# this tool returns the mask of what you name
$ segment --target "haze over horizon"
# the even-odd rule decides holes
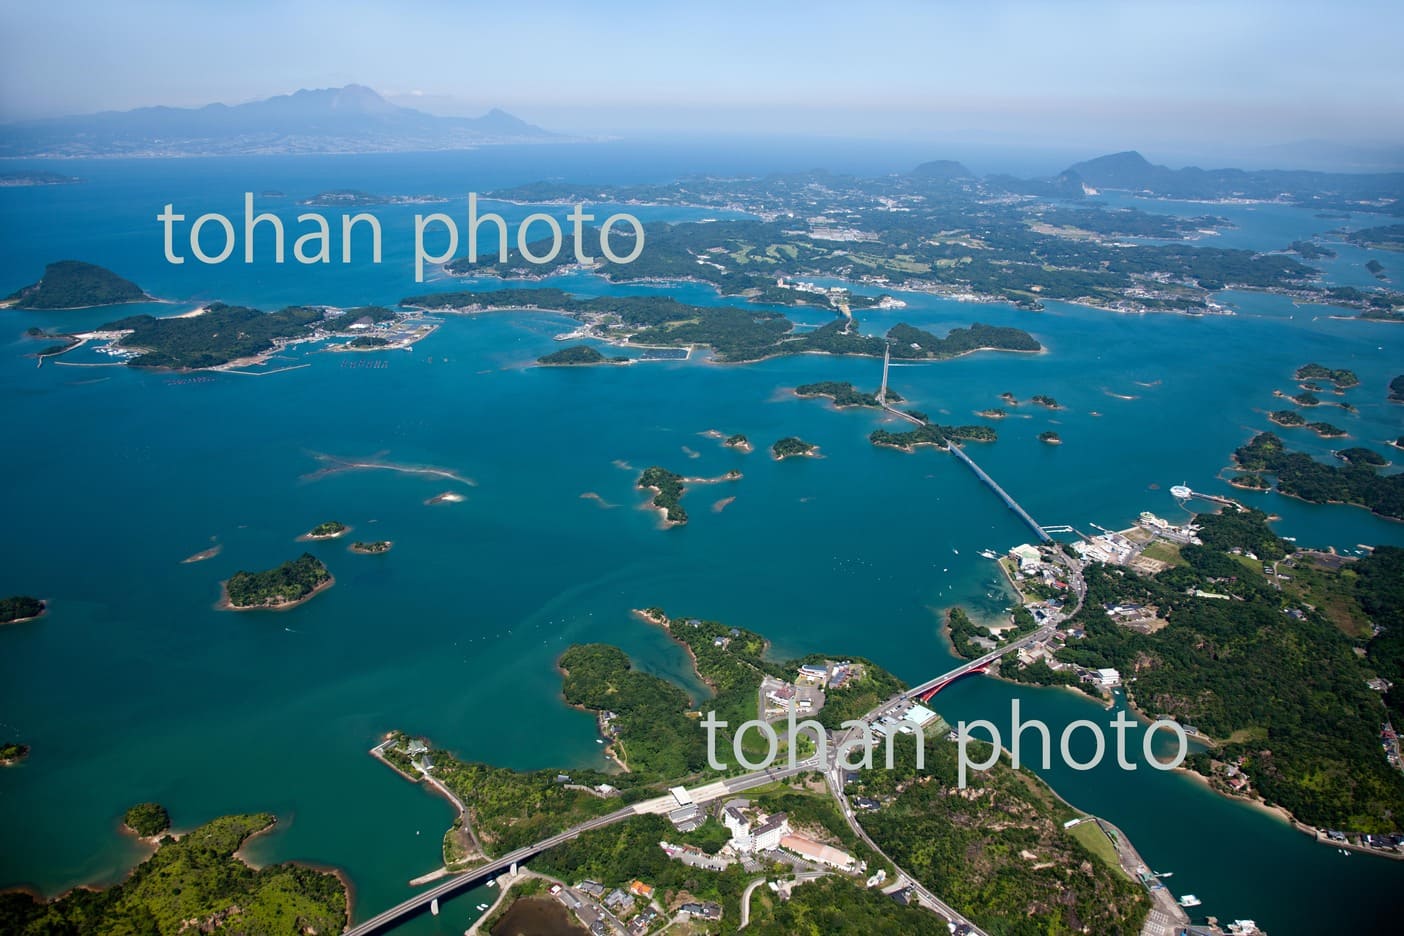
[[[886,0],[858,14],[835,3],[655,7],[631,0],[585,10],[553,0],[542,7],[497,9],[433,2],[410,9],[318,0],[289,7],[260,0],[234,8],[203,7],[198,16],[170,0],[143,0],[118,8],[83,0],[75,6],[9,9],[0,18],[0,122],[152,106],[198,107],[212,102],[239,103],[307,89],[363,83],[396,103],[439,115],[478,116],[495,107],[564,134],[642,137],[685,134],[765,135],[1042,146],[1091,154],[1136,148],[1160,162],[1271,160],[1306,140],[1321,154],[1371,153],[1383,166],[1404,152],[1404,67],[1393,44],[1404,29],[1404,7],[1357,2],[1353,16],[1320,2],[1126,5],[1097,0],[1055,5],[1005,1],[977,9],[957,4]],[[68,29],[77,15],[88,27]]]

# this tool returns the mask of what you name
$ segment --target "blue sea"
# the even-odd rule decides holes
[[[47,262],[70,257],[108,266],[168,302],[118,310],[0,313],[0,389],[7,439],[0,594],[31,593],[52,603],[43,620],[1,629],[0,735],[32,744],[32,757],[0,775],[0,886],[27,885],[46,893],[120,879],[145,852],[117,830],[124,808],[143,799],[165,803],[179,829],[234,811],[274,811],[280,827],[247,849],[256,861],[300,860],[344,868],[354,885],[358,920],[408,897],[408,880],[437,868],[451,807],[366,756],[388,729],[424,734],[463,757],[521,768],[602,765],[593,718],[563,705],[554,658],[573,641],[615,642],[641,666],[700,692],[681,650],[629,612],[650,605],[763,631],[780,657],[819,650],[867,656],[914,682],[951,667],[939,613],[955,604],[993,612],[1007,600],[995,565],[977,554],[1026,542],[1031,532],[958,462],[931,449],[904,455],[866,442],[883,417],[793,398],[790,387],[822,379],[877,387],[879,362],[820,356],[721,366],[705,358],[581,370],[530,367],[574,322],[543,312],[452,317],[414,349],[351,357],[300,346],[261,374],[220,374],[199,382],[112,366],[35,366],[25,328],[83,329],[135,311],[176,315],[215,300],[259,306],[388,304],[423,290],[497,287],[495,282],[413,281],[413,214],[466,211],[466,193],[550,178],[616,183],[821,166],[873,175],[906,167],[905,154],[676,148],[598,144],[420,155],[69,162],[58,168],[84,184],[0,190],[0,295],[36,280]],[[1404,527],[1361,510],[1231,490],[1220,478],[1233,449],[1261,430],[1296,367],[1309,361],[1356,370],[1355,414],[1332,408],[1322,415],[1377,451],[1404,431],[1404,408],[1385,402],[1387,382],[1404,368],[1404,329],[1257,293],[1223,294],[1235,316],[1122,315],[1051,301],[1044,313],[902,293],[908,308],[860,316],[873,333],[902,320],[937,332],[976,321],[1027,328],[1048,348],[1044,355],[986,354],[892,370],[892,387],[941,422],[967,422],[1005,393],[1055,395],[1065,410],[1019,406],[972,455],[1044,525],[1127,527],[1142,510],[1184,520],[1170,485],[1232,495],[1280,517],[1275,529],[1305,545],[1404,544]],[[1378,931],[1404,879],[1404,865],[1318,846],[1263,813],[1217,796],[1183,776],[1108,766],[1084,774],[1056,768],[1046,776],[1062,796],[1124,828],[1145,858],[1222,920],[1251,916],[1276,936],[1333,930]],[[168,202],[189,217],[216,210],[239,220],[245,190],[295,228],[300,199],[340,188],[450,198],[446,206],[376,206],[386,237],[383,263],[277,264],[168,265],[156,216]],[[215,611],[221,579],[299,555],[298,534],[329,518],[351,524],[355,537],[394,540],[386,556],[351,556],[342,540],[310,545],[338,580],[326,594],[288,613],[251,615]],[[1335,227],[1380,223],[1369,215],[1329,221],[1288,206],[1202,206],[1115,196],[1146,211],[1224,215],[1236,224],[1215,243],[1269,250]],[[1010,700],[1053,726],[1111,716],[1076,694],[970,679],[937,697],[945,718],[1007,721]],[[664,532],[633,482],[652,463],[698,477],[740,469],[742,481],[689,489],[689,525]],[[1366,260],[1379,259],[1395,283],[1404,278],[1402,256],[1345,247],[1322,267],[1330,282],[1367,286]],[[409,925],[407,933],[461,933],[491,892],[479,891]],[[772,462],[764,449],[787,434],[820,444],[822,458]],[[583,294],[633,295],[665,287],[613,286],[578,274],[546,282]],[[759,449],[749,456],[722,447],[705,432],[746,433]],[[1291,444],[1322,456],[1343,445],[1297,430]],[[371,468],[324,471],[350,462],[441,469],[456,477]],[[707,286],[666,287],[685,302],[723,304]],[[643,219],[717,216],[691,209],[631,208]],[[223,551],[203,563],[180,561],[215,544]],[[1036,441],[1050,427],[1064,438],[1057,448]],[[796,320],[819,324],[824,313],[798,310]],[[72,364],[106,363],[83,348]],[[425,504],[448,490],[463,502]],[[493,206],[517,220],[531,208]]]

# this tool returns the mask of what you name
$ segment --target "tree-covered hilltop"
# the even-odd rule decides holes
[[[1341,450],[1334,453],[1337,458],[1348,463],[1373,467],[1383,467],[1389,464],[1388,460],[1378,453],[1367,448],[1357,446]]]
[[[1004,757],[992,769],[974,774],[963,791],[958,789],[956,745],[934,735],[925,739],[924,767],[917,770],[915,744],[897,742],[894,770],[864,770],[855,791],[882,804],[878,809],[858,812],[858,821],[883,851],[940,898],[990,933],[1095,933],[1103,936],[1133,936],[1139,932],[1151,905],[1145,891],[1115,864],[1115,851],[1105,845],[1089,847],[1076,829],[1066,829],[1063,824],[1080,816],[1028,770],[1013,770]],[[972,757],[984,762],[988,748],[976,740]]]
[[[902,323],[893,326],[887,334],[894,358],[948,358],[979,350],[999,350],[1033,352],[1041,350],[1043,346],[1026,331],[1014,327],[985,325],[977,322],[966,328],[954,328],[944,339],[922,329]]]
[[[1341,389],[1346,389],[1359,385],[1358,376],[1352,371],[1348,369],[1331,369],[1314,362],[1299,367],[1295,373],[1295,379],[1299,381],[1310,380],[1331,382]]]
[[[101,306],[143,301],[151,298],[137,285],[100,266],[76,260],[64,260],[48,264],[41,279],[35,283],[20,289],[5,299],[4,304],[15,308],[35,310],[58,310]]]
[[[920,426],[911,430],[896,432],[884,429],[874,430],[868,438],[873,445],[898,448],[909,452],[922,445],[929,445],[945,449],[953,441],[969,441],[992,442],[997,440],[997,433],[991,427],[974,425],[958,426],[948,426],[925,422]]]
[[[597,713],[612,712],[616,717],[610,720],[615,755],[638,777],[649,779],[671,779],[698,773],[707,766],[704,733],[686,713],[693,707],[687,693],[673,683],[633,668],[627,654],[615,647],[603,644],[572,645],[557,661],[564,674],[563,693],[567,702]]]
[[[1367,644],[1367,660],[1378,674],[1392,684],[1385,697],[1391,720],[1404,726],[1404,547],[1378,546],[1367,556],[1353,563],[1350,568],[1354,575],[1354,596],[1372,623],[1380,629]]]
[[[681,503],[681,498],[685,490],[682,476],[658,466],[651,466],[643,471],[636,483],[637,488],[652,489],[655,493],[651,503],[664,512],[665,522],[676,525],[687,524],[688,518],[686,510]]]
[[[825,381],[813,383],[803,384],[796,387],[794,392],[801,397],[828,397],[839,407],[857,406],[866,407],[880,407],[876,393],[867,393],[857,390],[850,382]],[[903,402],[903,398],[897,393],[889,389],[886,395],[887,403]]]
[[[818,447],[814,444],[793,436],[779,439],[772,446],[772,456],[777,460],[782,460],[791,457],[812,455]]]
[[[332,578],[326,567],[320,560],[308,553],[304,553],[299,558],[285,562],[275,568],[259,572],[238,571],[225,584],[229,607],[236,609],[277,608],[295,604],[311,596],[313,592],[331,582]]]
[[[1306,425],[1306,419],[1298,413],[1292,410],[1280,410],[1271,412],[1268,417],[1271,422],[1284,427],[1297,427]]]
[[[143,352],[129,361],[132,366],[191,369],[215,367],[237,359],[252,357],[271,351],[278,341],[309,337],[326,316],[323,309],[294,306],[270,313],[247,307],[213,303],[200,315],[180,318],[158,318],[148,315],[131,316],[102,326],[103,331],[131,331],[118,342],[124,348],[139,349]]]
[[[595,348],[587,345],[577,345],[560,349],[537,358],[537,364],[551,366],[578,365],[590,365],[607,363],[616,364],[628,363],[630,359],[625,356],[608,357]]]
[[[170,818],[166,809],[159,803],[147,802],[134,805],[128,809],[124,815],[123,824],[141,837],[151,837],[166,831],[170,826]]]
[[[1328,465],[1317,461],[1305,453],[1288,451],[1279,437],[1272,433],[1262,433],[1233,452],[1235,461],[1243,470],[1275,474],[1278,491],[1315,503],[1344,503],[1362,506],[1383,516],[1404,520],[1404,474],[1381,475],[1369,464]]]
[[[165,837],[156,852],[121,882],[103,890],[76,889],[53,901],[42,901],[20,891],[0,894],[0,930],[6,933],[143,934],[174,936],[195,932],[328,934],[340,932],[348,923],[348,893],[335,874],[291,863],[275,864],[256,870],[234,856],[246,838],[275,824],[274,817],[265,813],[218,818],[177,839]]]
[[[1404,776],[1386,761],[1378,735],[1387,710],[1366,682],[1396,656],[1382,645],[1368,664],[1357,655],[1359,622],[1374,618],[1384,625],[1404,614],[1397,602],[1403,595],[1395,582],[1378,586],[1401,566],[1382,562],[1371,593],[1360,587],[1362,562],[1340,569],[1338,563],[1318,564],[1310,554],[1296,553],[1267,528],[1265,515],[1257,511],[1199,516],[1203,545],[1181,547],[1184,564],[1150,576],[1095,564],[1086,568],[1087,598],[1074,620],[1087,636],[1069,642],[1057,658],[1085,667],[1113,667],[1133,676],[1125,690],[1141,712],[1190,724],[1220,743],[1204,756],[1194,755],[1186,765],[1212,775],[1229,763],[1242,768],[1255,792],[1309,824],[1369,833],[1404,829]],[[1168,626],[1148,634],[1121,627],[1102,609],[1126,602],[1152,607]],[[1262,563],[1277,561],[1287,579],[1268,578]]]
[[[0,624],[4,624],[40,616],[46,610],[44,602],[30,596],[9,596],[0,600]]]

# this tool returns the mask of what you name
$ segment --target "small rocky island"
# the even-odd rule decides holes
[[[1051,445],[1058,445],[1063,444],[1060,435],[1056,431],[1049,430],[1040,433],[1038,437],[1039,441]]]
[[[146,802],[137,804],[129,808],[124,815],[123,825],[139,837],[150,838],[160,835],[169,829],[171,824],[169,813],[160,803]]]
[[[726,438],[723,444],[727,447],[732,448],[747,453],[753,452],[753,446],[745,435],[737,433]]]
[[[288,561],[272,569],[258,572],[239,571],[223,584],[223,598],[219,606],[221,610],[286,610],[303,603],[333,585],[335,580],[321,561],[310,554],[305,553],[296,559]]]
[[[651,466],[643,471],[636,483],[639,488],[655,492],[650,504],[659,511],[664,526],[678,526],[686,524],[688,520],[687,510],[681,505],[681,498],[685,490],[682,476],[659,466]]]
[[[785,437],[774,443],[771,450],[774,460],[779,461],[792,457],[816,457],[818,453],[818,446],[812,443],[807,442],[797,437]]]
[[[64,260],[48,264],[43,275],[37,282],[22,288],[0,302],[0,306],[29,310],[68,310],[153,300],[139,286],[100,266],[76,260]]]
[[[386,553],[392,548],[393,542],[386,540],[384,541],[363,542],[358,541],[351,544],[348,551],[364,555],[374,555]]]
[[[322,522],[298,538],[301,541],[312,541],[336,539],[350,532],[351,528],[347,525],[338,521],[333,520]]]
[[[11,766],[20,762],[28,756],[30,749],[28,745],[16,742],[6,742],[0,745],[0,766]]]

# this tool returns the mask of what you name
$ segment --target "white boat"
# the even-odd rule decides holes
[[[1187,894],[1178,899],[1179,906],[1187,908],[1194,907],[1201,905],[1202,901],[1193,894]]]
[[[984,558],[993,560],[998,558],[996,553],[990,549],[985,549],[978,554]]]
[[[1154,872],[1154,876],[1161,878],[1167,878],[1173,876],[1173,872]]]
[[[955,548],[954,547],[952,551],[954,555],[959,555],[959,550]]]

